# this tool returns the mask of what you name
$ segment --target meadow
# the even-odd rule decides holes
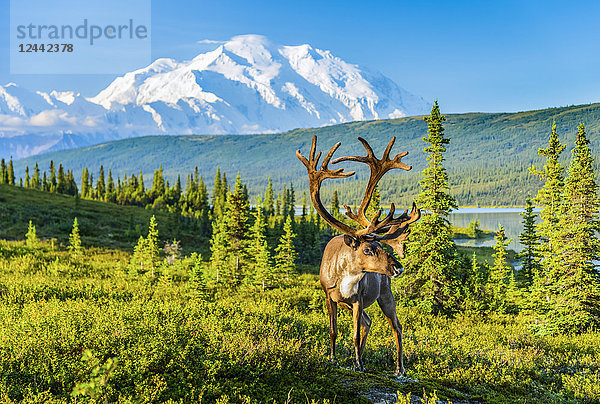
[[[6,402],[124,402],[313,403],[366,403],[378,390],[421,396],[435,392],[440,399],[493,403],[538,402],[560,403],[600,402],[600,334],[594,331],[578,335],[539,335],[526,315],[464,316],[452,318],[423,314],[411,308],[398,308],[399,319],[404,326],[406,379],[393,378],[393,339],[389,326],[376,306],[367,310],[374,323],[364,355],[366,374],[352,371],[351,317],[341,313],[338,364],[328,362],[328,329],[323,297],[314,268],[305,267],[301,273],[264,291],[246,286],[235,291],[216,285],[207,264],[195,253],[169,264],[163,263],[157,276],[134,274],[128,269],[130,252],[109,248],[88,247],[76,258],[59,242],[46,241],[33,248],[20,241],[0,241],[0,400]]]

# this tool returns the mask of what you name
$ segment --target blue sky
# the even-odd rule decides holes
[[[288,45],[308,43],[317,48],[326,49],[348,62],[379,70],[408,90],[429,100],[438,99],[444,112],[464,112],[517,111],[600,101],[600,1],[437,1],[421,2],[383,1],[312,1],[294,2],[268,1],[173,1],[153,0],[152,5],[152,59],[163,57],[189,59],[201,52],[213,49],[216,45],[199,44],[200,39],[225,40],[235,35],[252,33],[265,35],[273,42]],[[12,82],[33,90],[75,90],[90,96],[107,86],[116,75],[10,75],[9,70],[9,0],[1,0],[0,23],[2,27],[0,39],[0,84]]]

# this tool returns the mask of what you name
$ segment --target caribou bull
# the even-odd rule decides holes
[[[420,212],[414,203],[410,215],[406,211],[398,217],[394,218],[395,208],[393,202],[387,216],[381,221],[381,209],[369,220],[365,215],[376,185],[386,172],[395,168],[409,170],[413,168],[401,162],[401,158],[409,153],[404,151],[392,159],[388,157],[396,138],[391,139],[381,159],[376,158],[372,149],[364,139],[358,138],[367,151],[367,156],[350,156],[338,158],[331,163],[335,164],[344,161],[353,161],[367,164],[370,169],[370,176],[363,200],[355,214],[350,206],[344,205],[348,217],[359,224],[362,228],[356,229],[337,219],[325,209],[320,199],[320,189],[322,181],[328,178],[343,178],[351,176],[354,172],[344,173],[343,169],[331,170],[328,165],[340,143],[333,146],[324,158],[321,168],[316,170],[322,152],[316,154],[316,135],[312,141],[311,151],[308,159],[297,150],[296,155],[307,168],[312,202],[317,213],[330,225],[344,234],[331,239],[325,248],[320,269],[320,283],[325,293],[330,327],[330,358],[335,361],[335,344],[337,336],[337,306],[350,310],[353,318],[353,338],[357,371],[364,371],[362,356],[371,324],[371,320],[364,310],[376,301],[386,317],[392,328],[396,344],[396,375],[404,374],[402,347],[402,327],[397,317],[395,303],[391,288],[391,278],[397,277],[403,272],[403,268],[393,255],[384,250],[379,241],[386,243],[394,249],[400,258],[404,258],[404,245],[408,232],[408,225],[420,218]]]

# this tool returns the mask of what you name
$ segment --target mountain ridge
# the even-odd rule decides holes
[[[270,175],[276,188],[292,182],[298,190],[306,188],[306,170],[294,155],[298,148],[305,154],[309,152],[312,136],[318,136],[318,149],[325,152],[339,140],[342,144],[336,155],[364,155],[364,150],[355,137],[361,136],[367,139],[377,154],[381,154],[392,136],[398,138],[391,153],[410,152],[402,161],[414,167],[411,172],[396,170],[382,179],[382,197],[396,196],[410,198],[418,192],[419,173],[426,165],[422,137],[427,133],[427,125],[422,116],[388,120],[360,121],[319,128],[298,129],[278,134],[150,136],[126,139],[78,149],[49,153],[15,161],[16,176],[23,176],[26,164],[32,168],[37,160],[42,170],[47,170],[51,159],[75,171],[75,177],[79,179],[82,167],[87,166],[97,179],[98,168],[103,164],[106,171],[110,168],[115,179],[144,170],[146,185],[150,185],[152,172],[162,165],[165,177],[173,184],[179,173],[185,185],[185,176],[197,166],[206,183],[211,186],[217,165],[232,178],[239,171],[252,194],[261,194]],[[559,135],[562,142],[568,144],[562,159],[568,161],[579,123],[585,123],[593,152],[600,152],[600,103],[513,113],[482,113],[448,114],[445,124],[445,134],[452,140],[447,148],[445,165],[457,192],[464,192],[463,205],[476,205],[478,201],[467,196],[468,189],[481,185],[490,193],[498,193],[497,205],[522,205],[527,193],[533,192],[540,182],[528,174],[528,168],[533,164],[540,166],[544,161],[536,152],[541,147],[546,147],[553,120],[556,120]],[[348,163],[345,168],[358,171],[355,176],[343,181],[325,181],[325,195],[329,184],[349,192],[353,182],[365,180],[367,174],[364,165]],[[522,183],[510,184],[517,176]]]
[[[103,90],[93,97],[86,98],[75,92],[30,92],[13,84],[0,87],[0,141],[4,145],[2,156],[25,157],[28,153],[68,147],[68,143],[60,143],[63,134],[75,136],[81,146],[89,136],[91,145],[99,138],[110,140],[145,135],[170,134],[236,134],[277,133],[301,127],[318,127],[352,121],[399,117],[426,113],[431,104],[411,94],[380,73],[345,62],[329,51],[315,48],[307,44],[294,46],[277,45],[260,35],[243,35],[235,37],[211,51],[200,54],[190,60],[182,61],[166,58],[158,59],[149,65],[117,77]]]

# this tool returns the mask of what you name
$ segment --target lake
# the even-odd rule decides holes
[[[519,240],[519,235],[523,230],[522,218],[521,214],[525,208],[461,208],[451,213],[449,217],[450,222],[455,226],[460,227],[467,227],[472,220],[479,220],[481,229],[492,230],[496,231],[500,223],[504,227],[506,236],[512,240],[508,248],[520,252],[523,247]],[[465,239],[456,240],[457,245],[480,247],[485,246],[494,246],[494,238],[486,238],[477,240]],[[535,214],[539,214],[540,209],[534,209]]]
[[[455,226],[466,228],[472,220],[479,219],[481,229],[497,231],[499,223],[504,227],[506,236],[512,241],[507,248],[520,252],[523,247],[519,240],[519,235],[523,229],[521,214],[525,208],[460,208],[452,213],[449,217],[450,222]],[[462,239],[456,240],[457,245],[480,247],[494,245],[494,239],[492,237],[483,239]],[[296,206],[296,215],[300,215],[302,211],[301,207]],[[534,209],[535,214],[539,214],[540,209]]]

